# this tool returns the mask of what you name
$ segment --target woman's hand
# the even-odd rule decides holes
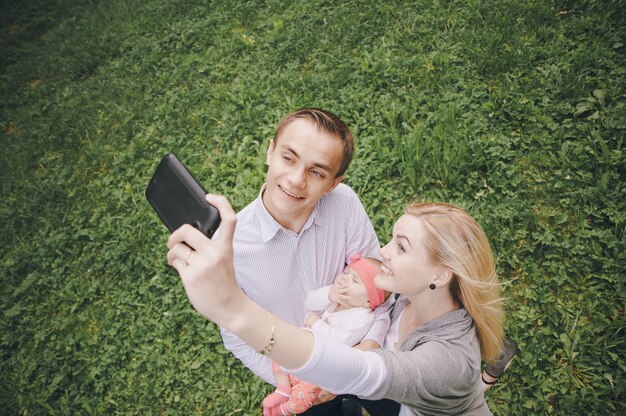
[[[207,318],[219,325],[223,325],[236,317],[238,306],[246,297],[236,283],[233,262],[233,253],[232,242],[236,221],[236,214],[225,197],[221,196],[208,194],[205,199],[217,208],[221,217],[221,223],[218,235],[212,240],[190,225],[184,225],[170,235],[167,245],[169,250],[167,254],[168,264],[176,269],[180,276],[186,292],[191,303],[196,310]]]

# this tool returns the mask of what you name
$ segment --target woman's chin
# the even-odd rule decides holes
[[[381,274],[379,274],[375,276],[374,281],[375,286],[381,289],[391,292],[393,292],[393,291],[390,286],[391,282],[392,284],[391,278],[385,276],[381,276]]]

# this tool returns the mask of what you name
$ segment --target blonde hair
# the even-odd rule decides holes
[[[500,287],[497,279],[494,256],[486,236],[479,224],[463,210],[450,204],[440,203],[418,203],[409,205],[405,209],[405,213],[420,218],[427,232],[424,243],[433,261],[452,271],[453,275],[450,287],[452,294],[464,307],[472,318],[476,327],[483,359],[487,361],[495,361],[501,349],[504,317]]]

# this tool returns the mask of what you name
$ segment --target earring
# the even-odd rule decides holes
[[[432,282],[429,286],[431,290],[435,290],[436,289],[436,285],[433,283]]]

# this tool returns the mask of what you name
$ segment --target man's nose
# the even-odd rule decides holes
[[[300,188],[304,187],[304,186],[306,182],[306,173],[304,169],[300,169],[296,168],[291,172],[289,176],[289,180],[292,185]]]

